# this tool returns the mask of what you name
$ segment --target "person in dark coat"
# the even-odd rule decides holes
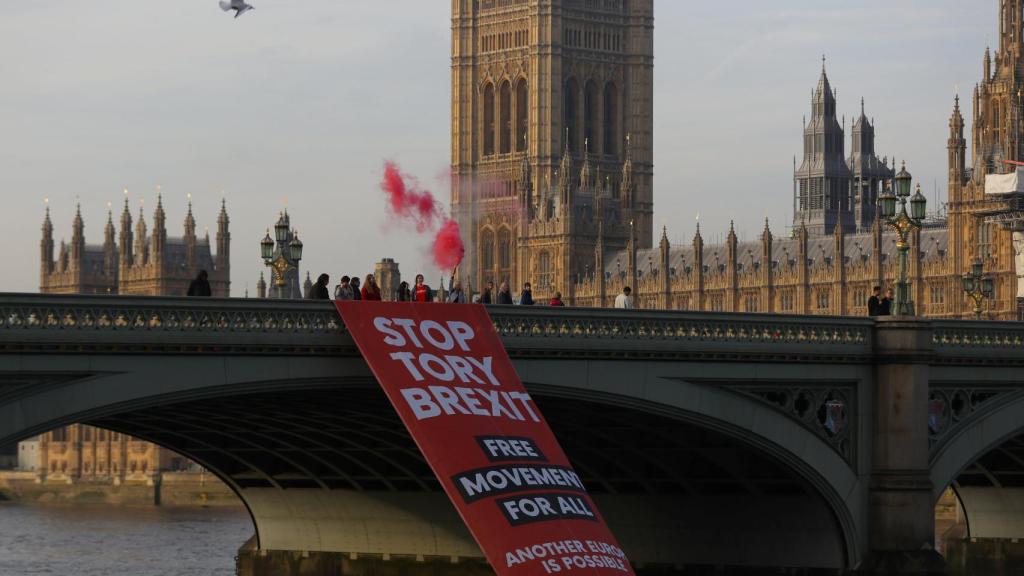
[[[520,297],[520,305],[528,306],[529,305],[535,305],[532,296],[532,290],[531,283],[527,282],[523,286],[522,291]]]
[[[493,304],[493,294],[494,285],[492,281],[488,281],[479,299],[479,304]]]
[[[201,269],[196,278],[189,285],[187,293],[188,296],[203,297],[208,297],[212,296],[212,292],[210,284],[208,280],[208,272]]]
[[[870,296],[867,303],[869,316],[881,316],[881,286],[873,286],[872,296]]]
[[[309,296],[310,299],[319,300],[330,300],[330,295],[328,290],[329,278],[328,274],[324,273],[319,276],[317,281],[312,287]]]
[[[882,299],[880,304],[879,315],[882,316],[888,316],[892,315],[893,310],[892,309],[894,298],[893,290],[891,288],[887,289],[885,298]]]
[[[356,276],[352,276],[350,280],[350,285],[352,289],[353,295],[352,299],[357,301],[362,300],[362,295],[359,278]]]
[[[507,282],[502,282],[500,285],[496,303],[500,305],[513,305],[514,303],[510,290],[509,286]]]
[[[411,292],[407,281],[403,281],[399,284],[397,296],[397,301],[402,302],[408,302],[412,300]]]

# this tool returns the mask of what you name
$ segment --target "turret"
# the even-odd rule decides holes
[[[627,133],[626,140],[626,147],[625,158],[620,186],[620,202],[624,213],[632,208],[633,204],[633,196],[635,191],[634,172],[632,157],[632,150],[631,137]]]
[[[267,287],[264,276],[263,272],[261,272],[260,277],[256,284],[257,297],[264,300],[267,296]]]
[[[54,251],[53,228],[51,220],[49,207],[47,202],[45,212],[44,221],[42,225],[42,234],[40,259],[40,265],[41,275],[44,277],[52,273],[54,268]],[[44,281],[41,285],[45,284]]]
[[[559,167],[558,181],[559,205],[558,211],[560,216],[566,215],[572,208],[572,168],[573,164],[570,149],[567,141]]]
[[[136,260],[139,265],[144,265],[148,264],[150,257],[147,247],[147,227],[144,218],[144,204],[140,204],[139,211],[139,218],[136,224],[135,235],[135,256]]]
[[[699,311],[704,310],[704,277],[703,252],[704,244],[700,230],[699,221],[698,221],[694,238],[692,243],[693,247],[694,257],[695,291],[693,302],[693,308]]]
[[[671,261],[671,248],[667,233],[667,227],[663,226],[663,233],[661,237],[659,245],[660,259],[660,273],[659,277],[661,293],[661,305],[663,309],[671,309],[671,271],[670,267]]]
[[[768,218],[765,218],[765,225],[761,237],[762,247],[761,270],[761,298],[762,306],[761,310],[765,312],[774,312],[774,294],[772,288],[774,280],[773,271],[773,236],[770,230]]]
[[[991,55],[989,47],[986,48],[983,59],[983,78],[986,82],[992,78],[991,69]]]
[[[594,186],[594,181],[593,168],[589,151],[589,140],[585,138],[584,143],[584,155],[583,164],[580,171],[579,189],[585,194],[592,193]]]
[[[127,189],[120,221],[119,252],[120,265],[123,267],[130,267],[133,263],[134,258],[133,253],[132,220],[129,208],[127,194]]]
[[[310,273],[308,270],[307,273],[306,278],[303,284],[303,296],[305,299],[309,299],[312,291],[313,283],[311,279]]]
[[[163,261],[165,250],[167,234],[166,231],[166,218],[162,203],[162,196],[158,194],[157,205],[154,214],[154,227],[152,232],[151,253],[151,260],[159,267]]]
[[[727,253],[727,280],[728,294],[729,298],[726,310],[731,311],[738,311],[738,239],[734,227],[734,222],[730,220],[730,228],[727,237],[726,245]]]
[[[104,232],[104,242],[103,246],[104,260],[104,274],[109,281],[113,282],[117,275],[118,259],[117,252],[116,235],[112,215],[112,211],[108,202],[108,218]]]
[[[230,243],[229,220],[228,214],[226,210],[226,201],[222,198],[222,203],[221,210],[218,216],[216,241],[217,245],[216,252],[216,267],[218,274],[224,282],[228,282],[230,277]]]
[[[76,212],[73,224],[73,231],[70,249],[70,268],[73,270],[81,270],[83,262],[85,250],[84,223],[80,211],[80,203],[76,208]]]
[[[196,260],[196,246],[197,242],[196,231],[196,225],[192,210],[191,195],[189,193],[188,198],[187,212],[184,223],[184,240],[186,252],[186,263],[189,269],[194,268]]]
[[[963,184],[966,167],[966,142],[964,138],[964,120],[959,109],[959,96],[957,95],[954,102],[954,108],[949,123],[949,138],[947,142],[949,177],[948,187],[949,191],[958,195],[958,189]],[[950,201],[957,201],[959,198],[950,198]]]

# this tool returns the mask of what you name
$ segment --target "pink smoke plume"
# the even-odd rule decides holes
[[[445,215],[443,207],[428,190],[420,190],[415,180],[402,174],[397,164],[386,160],[381,188],[387,196],[390,210],[397,218],[414,223],[418,232],[422,234],[433,233],[434,237],[431,252],[435,265],[442,270],[453,270],[460,264],[465,252],[458,223]]]

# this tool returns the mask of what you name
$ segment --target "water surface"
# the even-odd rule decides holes
[[[0,503],[0,576],[47,574],[63,576],[183,576],[188,575],[233,576],[235,551],[254,533],[251,521],[244,509],[176,509],[155,507],[135,508],[111,507],[47,507]]]

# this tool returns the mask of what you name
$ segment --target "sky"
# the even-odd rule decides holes
[[[0,1],[0,221],[9,253],[0,292],[39,290],[39,240],[45,200],[49,199],[57,243],[70,237],[76,202],[80,202],[88,243],[101,243],[108,202],[113,203],[116,223],[127,187],[134,216],[143,201],[149,226],[159,185],[171,236],[181,236],[189,192],[200,233],[208,226],[213,235],[222,197],[231,215],[232,295],[254,294],[260,271],[259,240],[286,207],[305,245],[302,273],[364,276],[383,256],[398,260],[405,277],[424,271],[430,279],[442,276],[431,264],[426,239],[388,219],[380,183],[384,160],[394,160],[447,204],[450,118],[450,2],[439,0],[250,0],[257,8],[235,21],[212,0],[49,0],[45,2]],[[655,0],[655,223],[666,226],[672,243],[689,243],[699,215],[705,242],[721,240],[733,220],[741,239],[759,235],[767,216],[777,237],[792,220],[792,156],[801,154],[801,119],[810,113],[810,94],[820,75],[822,54],[848,128],[865,97],[867,114],[875,118],[877,153],[903,160],[930,200],[945,201],[946,142],[954,92],[959,85],[967,126],[971,126],[969,94],[980,78],[983,49],[997,38],[997,3],[956,0],[865,0],[849,2],[813,0],[733,1]]]

